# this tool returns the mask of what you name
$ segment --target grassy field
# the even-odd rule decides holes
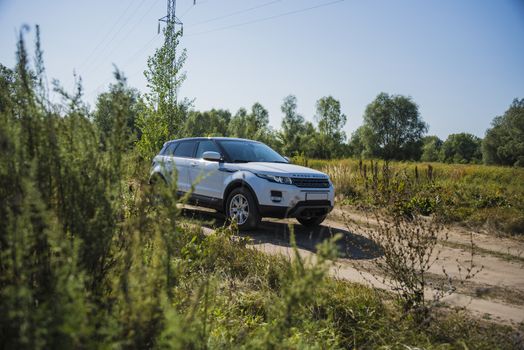
[[[359,285],[329,278],[327,272],[335,252],[329,242],[324,242],[318,249],[318,260],[314,263],[309,263],[297,257],[291,261],[283,257],[270,256],[249,248],[246,240],[235,237],[230,229],[222,229],[206,237],[190,226],[186,226],[179,229],[177,249],[182,255],[177,259],[177,282],[173,288],[172,319],[167,319],[160,334],[158,345],[178,348],[228,348],[335,349],[339,348],[372,349],[380,348],[391,349],[419,348],[430,349],[503,349],[516,347],[519,332],[510,327],[498,326],[469,318],[465,313],[452,311],[433,312],[431,320],[422,325],[409,314],[403,314],[402,307],[388,294]]]
[[[382,204],[376,201],[376,194],[383,191],[402,192],[406,204],[400,210],[407,212],[415,210],[427,215],[436,215],[445,222],[458,223],[514,235],[524,235],[524,169],[492,166],[433,163],[389,162],[387,170],[389,180],[384,182],[384,162],[371,160],[361,161],[354,159],[332,160],[315,160],[295,159],[295,163],[307,165],[325,172],[329,174],[336,188],[338,203],[362,209]]]
[[[82,99],[82,87],[79,81],[72,94],[55,85],[61,97],[59,105],[50,101],[43,85],[43,63],[36,60],[40,73],[31,71],[21,32],[15,71],[0,67],[0,195],[0,349],[382,349],[519,349],[524,342],[522,325],[505,326],[469,317],[467,312],[438,308],[422,313],[391,294],[331,278],[329,272],[337,254],[334,243],[327,238],[315,247],[315,261],[305,261],[297,254],[290,258],[270,256],[256,250],[233,226],[223,227],[208,235],[180,216],[175,186],[151,186],[148,180],[151,157],[172,134],[172,101],[151,99],[143,120],[137,122],[142,133],[137,144],[128,123],[131,96],[119,71],[115,71],[116,84],[111,86],[107,130],[93,122],[93,116]],[[309,161],[309,165],[329,172],[339,192],[338,202],[360,208],[383,207],[406,216],[417,212],[437,215],[444,220],[494,226],[506,232],[522,234],[524,170],[482,167],[392,163],[389,169],[379,162],[338,161]],[[155,94],[165,88],[160,78]]]

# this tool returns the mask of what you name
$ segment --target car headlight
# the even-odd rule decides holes
[[[264,179],[268,180],[268,181],[282,184],[286,184],[290,185],[293,183],[290,177],[280,176],[264,174],[254,174],[257,176]]]

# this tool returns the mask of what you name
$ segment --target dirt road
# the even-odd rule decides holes
[[[473,260],[477,266],[485,266],[472,280],[459,287],[456,293],[442,299],[449,307],[464,307],[476,316],[502,323],[524,323],[524,242],[508,238],[504,238],[473,232],[473,241],[478,250]],[[340,256],[331,272],[334,277],[387,289],[388,287],[375,278],[369,271],[375,271],[373,261],[381,256],[377,245],[362,232],[350,232],[344,223],[343,215],[359,221],[366,220],[361,214],[336,208],[321,227],[310,229],[297,224],[295,220],[287,220],[265,219],[258,230],[240,234],[250,238],[253,247],[269,254],[281,254],[288,257],[293,255],[289,241],[291,224],[295,234],[297,246],[301,256],[314,258],[317,244],[339,233],[344,237],[338,241]],[[449,239],[438,246],[441,254],[437,264],[433,265],[430,271],[430,278],[443,278],[442,267],[453,276],[458,276],[457,261],[466,265],[471,258],[467,245],[470,241],[470,232],[463,228],[453,227],[448,229]],[[223,225],[223,220],[216,213],[188,206],[184,212],[184,216],[195,218],[204,223],[205,230],[209,231],[214,227]],[[428,295],[433,292],[427,289]]]

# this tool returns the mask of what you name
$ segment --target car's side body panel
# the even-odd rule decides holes
[[[224,184],[225,173],[219,169],[224,164],[218,162],[203,160],[205,159],[192,159],[190,162],[190,167],[189,172],[190,176],[190,180],[194,187],[194,193],[200,195],[221,199],[225,187]]]

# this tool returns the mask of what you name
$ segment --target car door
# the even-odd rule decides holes
[[[174,151],[179,144],[174,142],[167,145],[155,159],[155,161],[158,165],[161,173],[164,178],[169,182],[173,179],[174,163],[173,159],[173,155]]]
[[[224,164],[217,161],[209,161],[203,159],[203,153],[208,151],[221,152],[213,140],[200,140],[198,143],[195,158],[192,160],[190,170],[189,169],[191,183],[194,185],[194,193],[201,196],[221,199],[224,190],[223,186],[224,178],[224,172],[220,171],[220,167]]]
[[[177,187],[178,191],[185,192],[190,191],[191,187],[191,182],[189,176],[190,161],[193,161],[193,157],[197,141],[181,141],[174,151],[172,159],[176,168],[177,172]]]

